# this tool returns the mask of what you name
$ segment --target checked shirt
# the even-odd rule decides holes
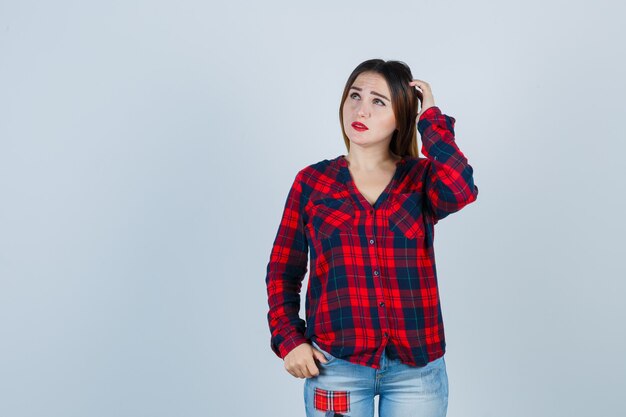
[[[423,144],[422,153],[427,158],[406,156],[396,163],[395,175],[372,206],[356,188],[344,155],[307,166],[298,172],[289,191],[267,266],[266,281],[269,309],[267,317],[271,335],[271,349],[282,359],[298,345],[312,341],[337,358],[377,369],[385,347],[392,357],[412,366],[422,366],[444,355],[446,347],[433,244],[435,223],[477,199],[478,189],[473,180],[473,170],[455,142],[454,131],[455,119],[442,113],[436,105],[421,113],[417,126]],[[299,316],[302,282],[309,271],[305,307],[306,321]]]

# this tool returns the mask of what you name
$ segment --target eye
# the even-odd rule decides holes
[[[351,98],[355,98],[355,96],[360,98],[361,97],[357,94],[359,93],[353,92],[355,93],[351,93],[350,96]]]
[[[375,98],[374,103],[378,102],[383,106],[385,106],[385,104],[382,100],[378,99],[376,99]]]

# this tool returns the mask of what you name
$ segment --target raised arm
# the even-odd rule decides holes
[[[474,184],[472,167],[468,163],[467,159],[458,147],[455,141],[454,130],[455,118],[443,114],[438,106],[430,106],[420,114],[417,126],[423,142],[422,152],[429,162],[426,174],[425,190],[429,207],[435,217],[435,222],[458,210],[477,199],[478,187]]]

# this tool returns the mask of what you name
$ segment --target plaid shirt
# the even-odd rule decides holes
[[[446,346],[433,248],[434,226],[439,220],[477,199],[478,190],[473,181],[473,170],[454,140],[454,118],[444,114],[434,105],[421,114],[417,126],[423,142],[422,152],[427,158],[405,156],[396,165],[396,171],[392,179],[372,206],[357,189],[343,155],[307,166],[298,172],[288,194],[267,267],[266,281],[269,309],[267,317],[271,333],[271,348],[281,359],[297,346],[311,340],[335,357],[377,369],[385,347],[391,356],[413,366],[422,366],[444,355]],[[299,317],[301,289],[310,250],[310,267],[305,309],[307,322]]]

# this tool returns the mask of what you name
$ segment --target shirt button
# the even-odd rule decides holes
[[[374,240],[372,239],[370,239],[369,242],[370,244],[374,244]]]
[[[382,308],[383,306],[384,308],[385,304],[384,302],[380,302],[379,304]]]
[[[374,273],[374,275],[378,276],[379,275],[379,271],[377,270],[375,270]]]
[[[384,337],[387,338],[388,336],[388,332],[384,332]]]

